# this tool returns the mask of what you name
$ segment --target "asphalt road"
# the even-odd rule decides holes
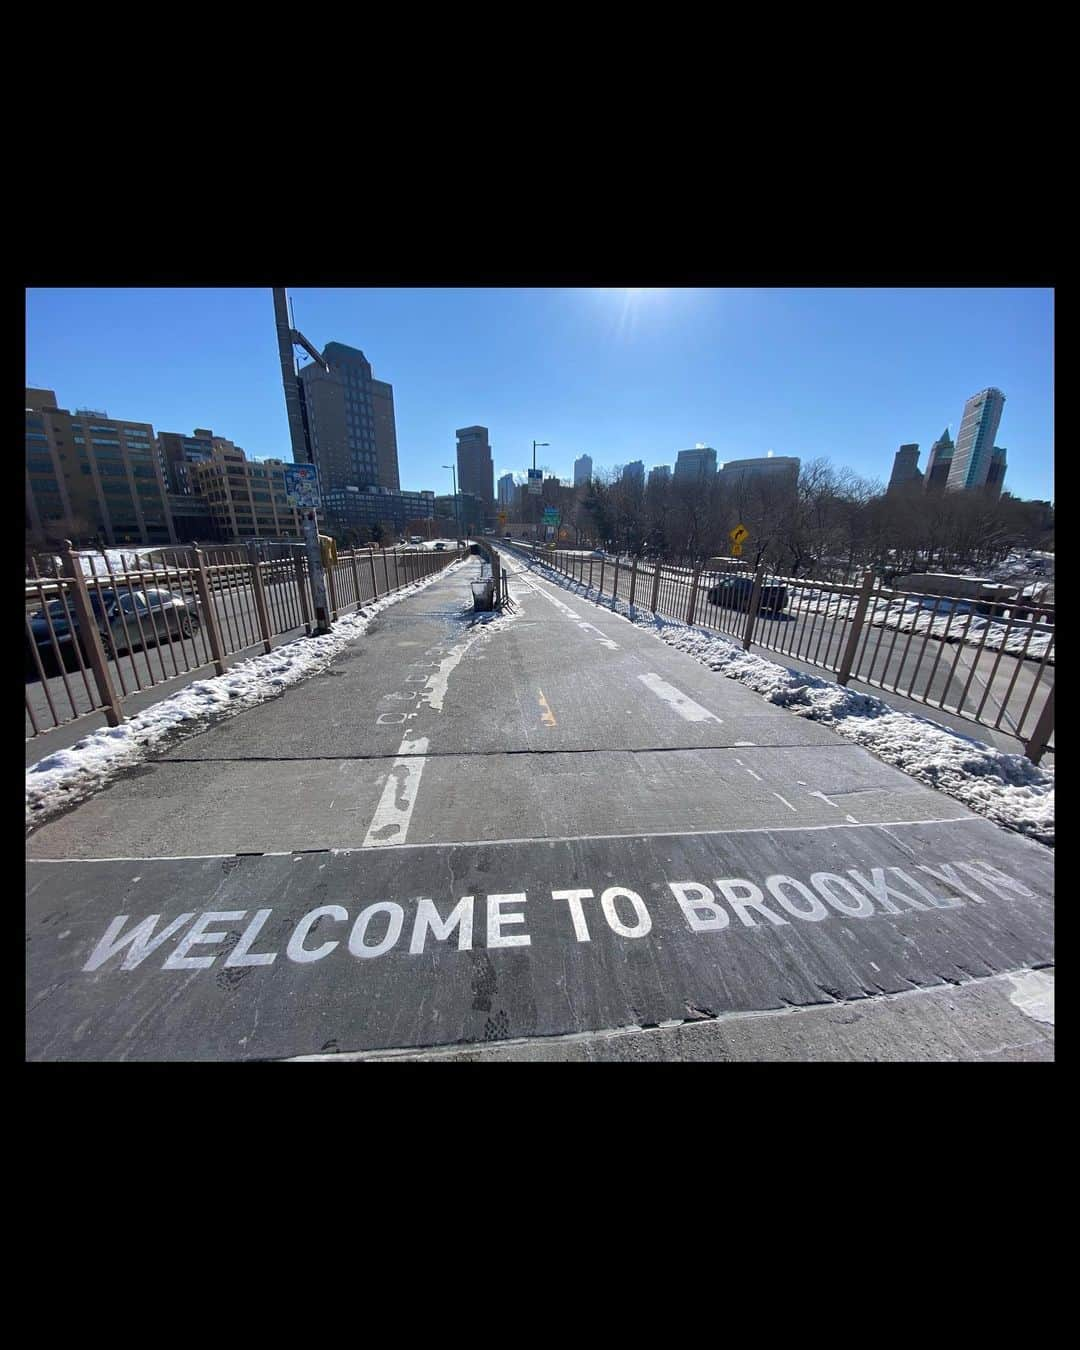
[[[1031,735],[1043,705],[1054,684],[1055,665],[991,650],[979,650],[977,643],[951,643],[882,626],[868,626],[861,641],[852,677],[887,692],[894,692],[927,705],[930,717],[936,707],[971,722],[970,734],[977,735],[980,727],[998,728],[1004,735],[1022,740]],[[791,609],[777,617],[760,615],[753,636],[753,645],[790,661],[836,671],[850,630],[850,621],[812,612]],[[703,587],[696,603],[695,624],[740,638],[745,629],[745,612],[709,604]],[[661,591],[660,612],[676,615],[686,614],[690,590],[690,577],[671,576],[665,568]],[[637,604],[649,604],[653,583],[652,569],[640,568],[634,585]],[[618,597],[629,602],[631,578],[629,566],[619,566]],[[614,576],[614,564],[605,561],[603,577],[604,590],[610,594]],[[597,588],[602,580],[600,560],[592,561],[592,586]],[[589,581],[587,553],[583,575]],[[956,620],[957,631],[963,631],[962,621]]]
[[[285,1059],[597,1037],[754,1014],[835,1008],[847,1024],[875,1011],[867,1058],[982,1058],[990,1036],[1014,1058],[1050,1055],[1044,1019],[1009,998],[958,1000],[946,1049],[908,1001],[1019,970],[1028,981],[1053,964],[1052,852],[1001,830],[824,729],[771,705],[640,630],[538,579],[507,557],[514,612],[489,621],[470,612],[468,582],[481,571],[476,560],[384,611],[326,672],[173,748],[29,836],[26,1055],[35,1060]],[[764,1019],[712,1058],[828,1058],[830,1042]]]

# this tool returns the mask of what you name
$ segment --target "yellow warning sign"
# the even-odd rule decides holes
[[[731,545],[731,557],[740,557],[743,551],[741,542]]]
[[[738,546],[743,544],[749,536],[749,532],[744,525],[740,523],[729,533],[729,537],[733,544]]]

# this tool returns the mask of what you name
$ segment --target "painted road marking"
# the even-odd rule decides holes
[[[797,813],[797,809],[785,798],[780,794],[774,791],[772,794],[778,798],[785,805],[792,811]]]
[[[366,848],[384,845],[399,845],[405,842],[425,762],[429,739],[422,737],[413,740],[403,740],[395,760],[388,774],[381,798],[361,847]]]
[[[556,719],[550,708],[542,690],[539,690],[539,704],[543,710],[541,720],[545,725],[553,727],[557,725]]]
[[[579,627],[598,635],[596,639],[600,644],[612,650],[619,650],[619,646],[594,625],[581,619],[580,615],[556,597],[550,594],[533,581],[526,583],[530,589],[539,594],[566,616],[576,621]]]
[[[584,630],[590,631],[598,635],[597,639],[601,644],[613,650],[619,650],[618,645],[612,640],[608,638],[594,625],[585,621],[579,621],[578,626]]]
[[[745,771],[757,781],[765,781],[755,771],[744,765],[742,761],[737,757],[735,757],[735,762],[745,769]]]
[[[452,892],[440,905],[430,896],[396,900],[380,899],[360,909],[355,919],[342,904],[316,905],[295,922],[283,951],[287,961],[307,966],[324,959],[346,942],[349,956],[366,961],[383,956],[408,932],[399,950],[415,957],[456,935],[457,951],[473,950],[475,909],[486,919],[486,940],[477,944],[488,950],[532,945],[528,913],[540,905],[560,918],[558,929],[545,929],[546,940],[589,942],[604,926],[620,938],[640,941],[654,931],[653,911],[672,917],[677,909],[691,934],[788,926],[794,921],[812,923],[916,914],[993,904],[988,895],[1015,902],[1015,897],[1038,898],[1024,883],[984,859],[968,858],[931,868],[920,864],[875,866],[866,864],[840,872],[814,871],[806,879],[782,873],[716,877],[709,872],[664,885],[606,886],[543,887],[556,909],[526,891],[457,896]],[[256,910],[240,939],[229,951],[189,957],[190,948],[220,946],[230,934],[214,925],[244,923],[250,910],[184,912],[155,932],[164,914],[114,916],[80,970],[91,974],[108,965],[110,974],[133,971],[171,938],[186,930],[160,968],[188,972],[209,969],[221,955],[225,967],[269,967],[281,950],[250,952],[274,910],[268,907]],[[1013,979],[1012,1002],[1036,1019],[1053,1024],[1053,977],[1030,971]],[[322,918],[353,927],[332,929],[336,936],[311,945],[312,931]]]
[[[638,675],[638,679],[657,696],[668,704],[686,720],[693,722],[707,721],[722,722],[720,718],[700,705],[654,673]]]
[[[809,791],[807,795],[815,796],[834,808],[839,809],[838,804],[821,791],[813,790],[814,791]]]

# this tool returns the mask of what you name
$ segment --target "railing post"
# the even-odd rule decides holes
[[[606,558],[601,559],[601,566],[600,579],[598,591],[598,596],[602,597],[604,586],[604,575],[606,562]]]
[[[389,594],[392,589],[389,579],[389,571],[385,547],[381,547],[385,586],[385,594]],[[396,571],[396,563],[395,568]]]
[[[1031,738],[1025,743],[1024,754],[1036,765],[1040,762],[1054,728],[1054,687],[1051,688]]]
[[[361,588],[358,563],[355,546],[351,551],[350,557],[354,581],[356,604],[357,610],[362,603],[361,596]]]
[[[654,579],[650,604],[650,610],[653,614],[657,614],[657,608],[659,597],[659,590],[661,582],[661,571],[662,563],[657,559],[654,563]]]
[[[875,579],[873,571],[866,571],[863,577],[854,614],[852,618],[852,626],[847,638],[837,674],[837,682],[846,685],[851,673],[860,635],[868,607]]]
[[[629,606],[633,607],[635,598],[637,569],[638,565],[638,559],[635,554],[632,563],[629,598]]]
[[[372,547],[368,552],[369,564],[373,589],[373,598],[378,599],[377,579],[374,561],[374,552]]]
[[[62,562],[63,571],[72,578],[79,632],[75,637],[75,641],[83,637],[108,724],[112,726],[120,726],[124,719],[119,699],[111,677],[96,619],[93,614],[88,591],[79,560],[74,554],[72,541],[66,539]]]
[[[619,562],[619,558],[617,553],[616,557],[613,584],[613,597],[612,610],[616,608],[618,594]]]
[[[744,650],[748,650],[751,644],[755,625],[757,620],[764,580],[765,565],[763,560],[756,570],[751,593],[743,639]]]
[[[337,621],[338,617],[338,611],[336,591],[336,582],[334,572],[334,564],[332,563],[324,569],[328,584],[330,607],[333,621]]]
[[[701,569],[700,565],[694,569],[692,575],[690,593],[689,597],[686,621],[688,625],[693,625],[696,606],[696,601]]]
[[[211,651],[212,658],[216,673],[220,675],[225,674],[224,652],[217,612],[212,602],[211,590],[206,570],[205,555],[202,549],[196,548],[194,552],[195,557],[196,583]]]
[[[307,588],[304,561],[306,554],[298,550],[294,550],[294,559],[301,610],[307,635],[312,633],[312,613]]]
[[[271,631],[263,580],[261,573],[257,546],[253,543],[248,543],[247,549],[252,570],[253,585],[258,619],[265,652],[269,653],[271,649]]]

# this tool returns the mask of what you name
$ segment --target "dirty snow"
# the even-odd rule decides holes
[[[121,726],[94,731],[71,747],[44,757],[26,769],[26,819],[29,826],[38,824],[103,787],[121,770],[127,769],[173,740],[202,732],[214,716],[229,716],[262,702],[301,680],[324,670],[349,642],[364,634],[371,619],[383,609],[418,592],[465,564],[461,559],[437,573],[388,596],[366,603],[357,611],[336,621],[329,635],[300,638],[230,668],[224,675],[200,680],[125,721]]]
[[[815,676],[765,660],[710,630],[700,629],[638,609],[618,599],[614,612],[725,676],[739,681],[772,703],[824,725],[865,747],[879,758],[962,802],[967,808],[1052,848],[1054,841],[1054,775],[1052,769],[1035,766],[1023,754],[1003,752],[917,716],[894,710],[881,700]],[[535,559],[531,565],[547,580],[611,611],[612,601],[587,595],[580,584]]]

